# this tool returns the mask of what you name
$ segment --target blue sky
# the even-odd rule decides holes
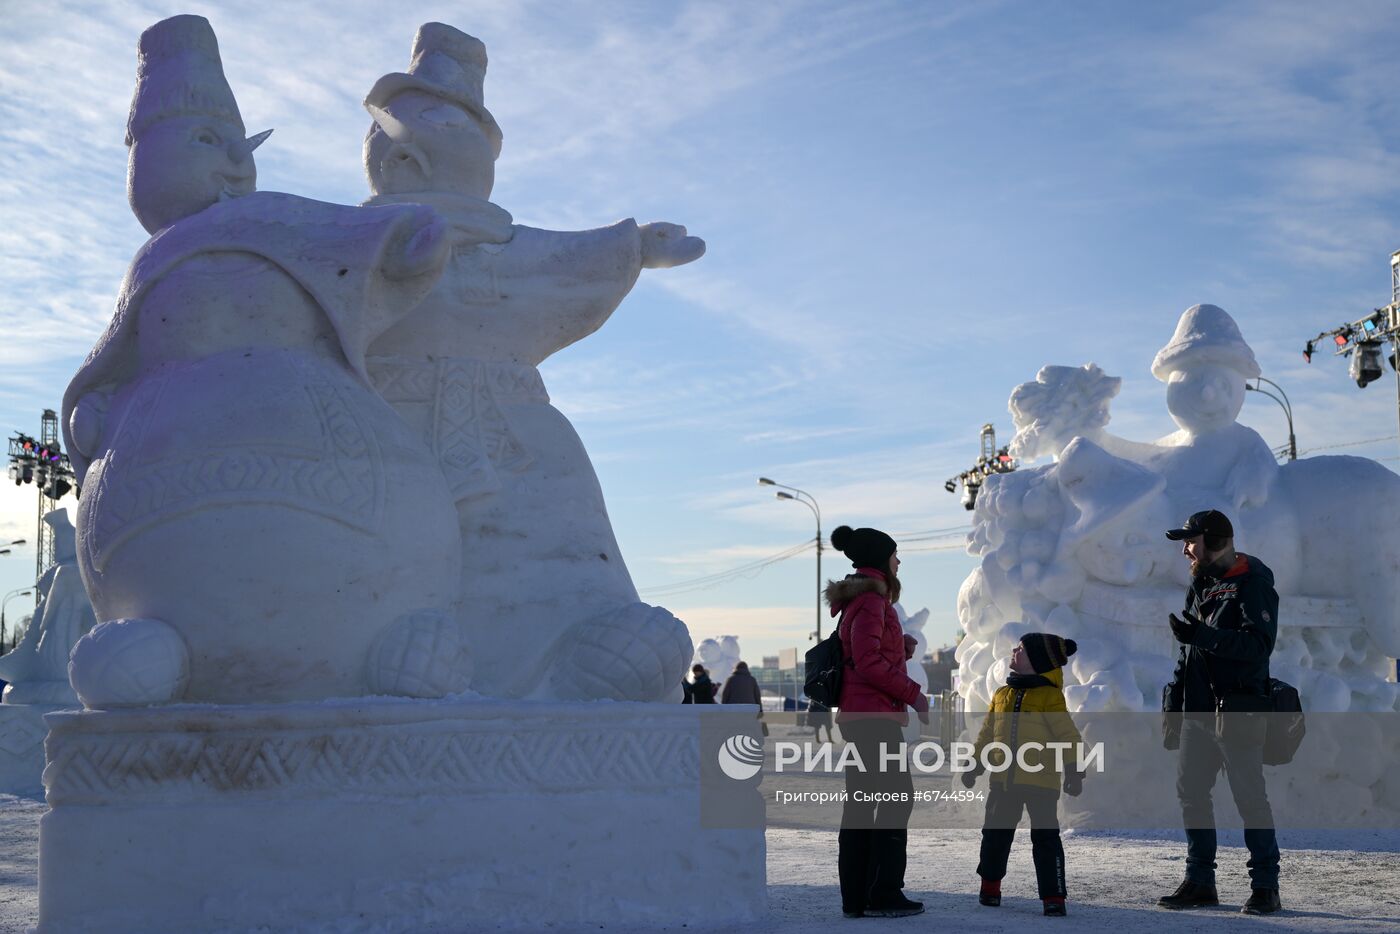
[[[1113,408],[1114,433],[1146,440],[1171,432],[1163,388],[1147,370],[1185,307],[1211,301],[1234,315],[1264,368],[1293,398],[1302,450],[1383,438],[1340,450],[1397,461],[1396,396],[1389,381],[1358,391],[1340,360],[1319,356],[1309,368],[1298,353],[1306,338],[1389,301],[1388,254],[1400,247],[1399,8],[1387,3],[862,3],[626,2],[324,3],[47,3],[11,0],[0,58],[0,428],[34,433],[107,320],[125,266],[146,236],[125,206],[123,130],[140,30],[166,15],[194,11],[211,19],[248,130],[277,130],[258,153],[259,187],[351,204],[365,197],[359,145],[368,119],[358,102],[379,74],[404,69],[417,24],[441,19],[483,39],[491,56],[486,99],[506,133],[494,199],[524,224],[573,230],[627,218],[682,222],[710,244],[706,258],[684,269],[649,271],[605,328],[544,364],[551,395],[589,445],[632,576],[645,591],[697,578],[780,552],[813,535],[811,513],[754,484],[760,474],[813,492],[827,520],[908,532],[964,526],[968,516],[941,483],[975,459],[978,428],[990,420],[1009,441],[1008,393],[1044,365],[1094,362],[1125,381]],[[735,632],[749,658],[803,643],[812,624],[814,571],[810,552],[722,585],[658,597],[703,637]],[[934,646],[954,638],[956,586],[973,564],[948,537],[902,548],[907,607],[929,606]],[[34,489],[6,486],[0,497],[0,539],[34,538]],[[1251,395],[1241,419],[1278,445],[1287,435],[1275,404]],[[0,592],[29,584],[34,556],[26,547],[0,559]]]

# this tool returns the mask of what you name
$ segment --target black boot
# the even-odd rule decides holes
[[[999,907],[1001,904],[1001,889],[999,880],[994,882],[983,879],[979,893],[979,903],[984,906],[993,907]]]
[[[924,912],[925,908],[922,902],[911,900],[901,894],[893,898],[873,902],[866,907],[864,914],[869,917],[902,917],[920,914]]]
[[[1272,913],[1281,910],[1281,904],[1278,889],[1262,889],[1254,888],[1250,897],[1241,910],[1243,914],[1260,915]]]
[[[1157,903],[1158,907],[1171,909],[1185,909],[1209,906],[1215,906],[1219,904],[1216,887],[1212,885],[1203,885],[1185,879],[1174,893],[1160,898]]]
[[[1064,898],[1047,898],[1043,900],[1043,912],[1045,916],[1060,917],[1066,916],[1066,903]]]

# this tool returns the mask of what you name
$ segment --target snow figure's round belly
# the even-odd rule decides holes
[[[333,362],[296,350],[241,350],[159,367],[128,384],[113,398],[98,459],[89,468],[79,507],[79,561],[99,620],[145,616],[166,621],[183,636],[191,657],[188,700],[223,702],[279,701],[365,694],[367,656],[374,638],[395,618],[420,608],[451,608],[457,591],[461,547],[455,511],[440,472],[419,440],[380,398]]]

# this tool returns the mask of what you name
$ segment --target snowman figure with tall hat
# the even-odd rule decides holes
[[[1172,339],[1157,354],[1152,365],[1153,376],[1167,384],[1167,408],[1180,430],[1158,441],[1161,450],[1147,460],[1168,478],[1169,494],[1178,505],[1195,504],[1192,509],[1206,508],[1200,504],[1226,496],[1222,505],[1237,514],[1241,508],[1261,506],[1267,500],[1279,469],[1272,451],[1257,432],[1235,421],[1244,404],[1246,381],[1260,376],[1260,367],[1234,320],[1219,306],[1198,303],[1182,314]]]
[[[430,22],[418,29],[408,72],[383,75],[364,100],[373,119],[362,152],[374,204],[419,203],[433,206],[451,225],[452,252],[443,278],[412,315],[380,337],[371,348],[369,371],[379,390],[436,454],[456,503],[463,547],[459,620],[477,656],[475,689],[490,696],[570,699],[659,700],[677,690],[693,650],[688,630],[671,612],[640,602],[613,533],[600,486],[583,444],[564,415],[553,407],[537,368],[547,357],[599,329],[629,292],[642,269],[681,265],[700,258],[706,245],[677,224],[622,221],[605,228],[565,233],[515,224],[509,212],[489,201],[503,133],[483,101],[487,54],[483,42],[448,25]]]

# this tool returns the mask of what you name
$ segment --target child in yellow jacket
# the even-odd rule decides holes
[[[1081,792],[1083,775],[1074,770],[1076,751],[1082,739],[1068,712],[1063,692],[1063,667],[1078,648],[1075,641],[1046,633],[1027,633],[1012,652],[1008,682],[996,692],[975,743],[976,770],[963,773],[963,783],[970,788],[982,770],[982,751],[992,742],[1004,744],[1013,754],[1011,763],[997,747],[987,752],[990,765],[1007,767],[990,775],[978,874],[982,880],[979,902],[990,907],[1000,905],[1000,889],[1016,827],[1024,809],[1030,816],[1032,849],[1039,891],[1046,916],[1064,916],[1066,894],[1063,849],[1058,829],[1057,806],[1061,787],[1073,797]],[[1072,744],[1062,751],[1064,770],[1057,769],[1055,750],[1047,745],[1052,742]]]

